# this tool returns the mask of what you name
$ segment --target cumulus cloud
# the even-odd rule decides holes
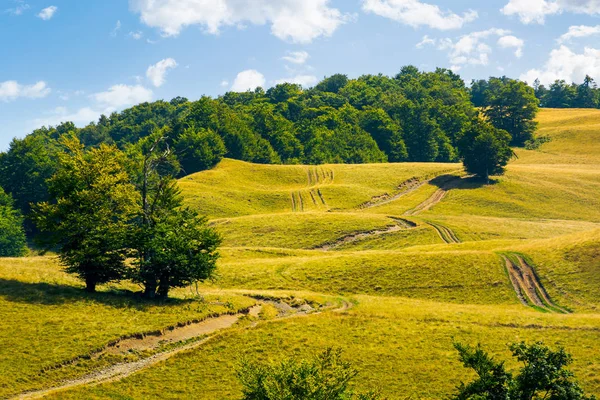
[[[282,59],[288,62],[295,64],[305,64],[309,57],[309,53],[305,51],[289,51],[286,56],[282,57]]]
[[[103,106],[116,109],[133,105],[144,102],[152,101],[153,91],[140,85],[131,86],[122,84],[119,85],[115,85],[108,89],[107,91],[94,94],[91,97]]]
[[[535,79],[539,79],[541,83],[546,84],[552,83],[558,79],[563,79],[569,82],[582,82],[587,74],[593,77],[600,77],[600,50],[587,47],[583,50],[583,53],[576,53],[566,46],[562,44],[559,48],[551,51],[549,58],[542,69],[533,69],[520,76],[520,79],[531,84]]]
[[[20,84],[16,81],[6,81],[4,82],[0,82],[0,101],[9,102],[21,98],[37,99],[45,97],[52,91],[43,80],[31,85],[24,85]]]
[[[54,6],[50,6],[48,7],[43,9],[37,16],[43,20],[47,21],[48,20],[49,20],[54,16],[58,9],[58,7]]]
[[[523,54],[524,40],[523,40],[512,35],[501,36],[498,42],[499,47],[504,49],[509,48],[515,48],[515,55],[517,58],[521,58]]]
[[[264,75],[259,72],[255,70],[247,70],[239,73],[233,83],[230,91],[237,92],[245,92],[249,90],[253,90],[259,87],[264,87],[266,82]]]
[[[470,10],[460,15],[456,14],[451,11],[443,11],[439,6],[421,2],[418,0],[363,0],[363,11],[385,17],[393,20],[413,27],[426,26],[436,29],[443,30],[459,29],[464,25],[475,20],[478,16],[476,11]]]
[[[589,26],[581,25],[579,26],[571,26],[567,33],[563,34],[558,40],[559,43],[567,42],[573,39],[578,38],[586,37],[595,35],[600,34],[600,25],[594,26]]]
[[[164,36],[177,36],[186,26],[197,25],[203,27],[206,32],[212,34],[218,34],[223,27],[232,26],[242,26],[246,24],[261,25],[269,24],[273,35],[283,40],[299,43],[308,43],[321,36],[331,36],[335,30],[350,18],[338,10],[329,6],[329,0],[255,0],[250,7],[246,2],[237,0],[130,0],[130,7],[136,13],[140,14],[141,21],[148,26],[159,28]]]
[[[500,11],[506,15],[516,15],[525,24],[529,24],[533,23],[544,24],[546,16],[566,12],[589,14],[600,14],[600,0],[510,0]]]
[[[298,75],[288,78],[280,79],[275,81],[275,84],[279,84],[288,83],[298,84],[306,88],[313,86],[318,82],[318,78],[313,75]]]
[[[434,39],[425,36],[421,42],[417,44],[418,49],[430,45],[435,46],[440,50],[448,52],[449,59],[452,71],[459,71],[463,65],[482,65],[484,66],[489,64],[489,56],[493,50],[489,42],[490,38],[496,37],[500,37],[499,46],[504,47],[517,47],[516,53],[520,54],[523,44],[521,40],[513,36],[509,36],[510,31],[501,29],[492,28],[487,30],[474,32],[461,36],[454,40],[450,38]],[[520,43],[520,47],[514,46]]]
[[[160,61],[156,64],[148,67],[146,74],[147,77],[152,83],[155,87],[161,87],[165,82],[165,78],[169,69],[177,68],[178,64],[173,58],[168,58]]]

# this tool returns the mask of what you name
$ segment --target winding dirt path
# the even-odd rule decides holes
[[[441,186],[433,195],[413,209],[406,211],[403,215],[410,216],[414,216],[426,211],[430,209],[436,205],[441,202],[446,195],[448,191],[457,187],[463,178],[454,176],[445,181]]]
[[[313,250],[330,251],[349,243],[353,243],[367,239],[372,237],[381,236],[392,233],[413,228],[417,226],[414,222],[402,219],[403,218],[391,218],[397,223],[384,229],[379,229],[363,232],[359,232],[347,235],[331,242],[326,243],[317,247],[312,248]]]
[[[427,222],[427,224],[434,228],[442,240],[446,243],[450,244],[454,244],[461,243],[461,241],[451,229],[437,223]]]
[[[304,315],[321,313],[319,309],[315,309],[307,305],[293,307],[282,301],[277,302],[265,300],[250,308],[247,313],[240,313],[232,315],[224,315],[207,319],[198,323],[170,330],[161,335],[151,337],[124,339],[108,347],[96,356],[97,358],[102,354],[124,354],[133,351],[156,350],[165,345],[181,343],[191,339],[204,338],[199,340],[170,349],[137,361],[122,363],[92,372],[76,379],[65,381],[57,386],[36,391],[26,392],[11,398],[15,399],[38,399],[53,393],[86,385],[92,385],[117,381],[126,378],[139,371],[168,359],[179,353],[199,347],[216,338],[218,332],[233,327],[242,317],[249,315],[258,318],[264,304],[272,304],[280,311],[277,320]],[[344,312],[353,307],[352,303],[344,300],[339,308],[330,311],[335,312]],[[254,323],[249,327],[254,327],[258,324]]]
[[[511,257],[506,256],[502,256],[504,260],[509,277],[515,291],[520,301],[524,305],[529,306],[533,305],[549,312],[568,314],[569,311],[553,303],[542,284],[539,280],[534,270],[522,257],[517,254],[511,254]],[[516,263],[511,260],[512,257],[516,259]]]
[[[387,194],[388,193],[378,196],[374,197],[369,201],[359,205],[358,209],[367,209],[384,205],[393,202],[406,195],[413,192],[431,181],[429,180],[423,181],[419,181],[419,178],[414,177],[402,183],[398,186],[399,192],[393,195]]]

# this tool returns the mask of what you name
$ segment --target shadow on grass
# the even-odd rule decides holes
[[[448,190],[455,190],[474,189],[479,188],[484,186],[488,186],[488,182],[484,179],[475,176],[459,177],[460,176],[445,174],[447,175],[441,175],[436,177],[430,181],[431,184],[441,189]],[[489,185],[496,184],[498,181],[491,179],[490,178]]]
[[[59,305],[77,302],[87,302],[98,303],[116,308],[133,308],[142,311],[154,306],[174,306],[195,301],[190,299],[185,300],[181,299],[149,300],[142,297],[140,293],[136,293],[125,290],[91,293],[86,292],[81,288],[65,285],[41,282],[37,283],[30,283],[14,280],[0,279],[0,297],[11,302],[25,303],[41,305]]]

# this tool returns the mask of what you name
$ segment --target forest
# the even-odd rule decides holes
[[[101,144],[114,145],[127,154],[140,150],[144,138],[156,133],[164,138],[178,165],[174,167],[174,176],[179,177],[212,168],[224,157],[262,164],[300,164],[414,162],[455,162],[462,159],[459,147],[461,139],[477,119],[480,113],[471,100],[472,94],[459,75],[445,69],[423,72],[412,66],[405,66],[396,76],[364,75],[355,80],[339,74],[324,79],[313,88],[304,90],[299,85],[284,83],[264,91],[260,88],[244,93],[229,92],[217,98],[203,97],[194,102],[180,97],[167,101],[140,104],[120,112],[105,116],[83,128],[78,128],[69,121],[54,127],[43,127],[20,139],[15,138],[6,152],[0,154],[0,185],[14,200],[16,208],[28,216],[30,205],[49,200],[47,181],[57,170],[58,154],[65,151],[59,140],[65,135],[74,134],[86,148],[94,148]],[[492,78],[484,100],[478,100],[477,105],[484,108],[482,113],[494,128],[509,132],[511,145],[524,146],[532,140],[538,103],[532,88],[517,80]]]

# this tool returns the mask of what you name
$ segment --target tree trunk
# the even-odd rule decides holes
[[[156,281],[145,282],[144,298],[145,297],[149,299],[154,299],[156,296],[156,291],[157,285]]]
[[[168,296],[169,290],[170,288],[168,279],[164,280],[161,280],[161,281],[158,288],[157,296],[162,299],[166,299]]]
[[[86,282],[86,286],[85,290],[90,293],[95,293],[96,291],[96,289],[97,283],[95,279],[90,277],[86,277],[85,284]]]

